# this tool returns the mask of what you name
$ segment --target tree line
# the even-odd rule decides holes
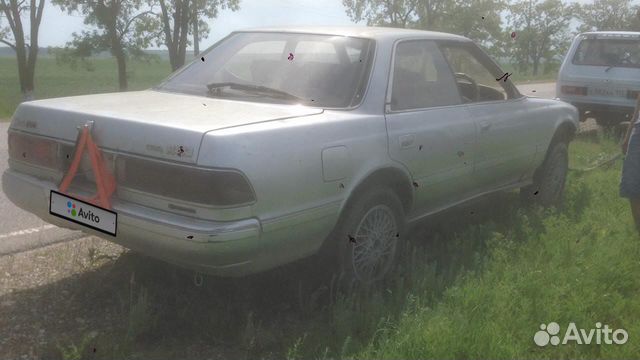
[[[545,64],[545,73],[558,66],[562,57],[567,51],[572,39],[577,33],[589,31],[606,31],[615,30],[640,31],[640,6],[632,4],[631,0],[596,0],[592,3],[583,5],[573,2],[553,0],[359,0],[342,0],[348,15],[355,22],[363,21],[372,26],[386,26],[448,32],[468,37],[480,44],[493,56],[500,59],[509,59],[523,73],[531,72],[534,76],[539,74],[541,65]],[[580,25],[572,32],[570,28],[573,19]]]
[[[84,61],[94,54],[108,50],[116,61],[119,87],[121,91],[127,90],[127,60],[131,58],[144,58],[149,56],[143,50],[153,44],[166,47],[169,54],[171,69],[176,70],[185,64],[187,45],[193,45],[195,56],[199,51],[199,43],[210,31],[207,20],[217,17],[219,11],[227,9],[238,11],[240,0],[51,0],[51,3],[69,14],[81,14],[87,29],[79,33],[73,33],[72,38],[65,47],[56,51],[57,58],[75,65],[78,61]],[[45,0],[0,0],[0,41],[14,50],[17,58],[20,89],[25,99],[31,98],[34,88],[35,65],[38,54],[38,33],[44,7]],[[30,33],[25,35],[24,20],[28,20]]]
[[[557,0],[342,0],[346,13],[352,21],[373,26],[385,26],[440,31],[458,34],[473,39],[495,57],[509,60],[523,73],[531,71],[532,75],[538,75],[543,65],[545,72],[551,71],[554,64],[558,64],[568,47],[573,36],[578,32],[616,30],[640,31],[640,6],[632,4],[631,0],[597,0],[585,5]],[[199,42],[208,35],[210,29],[207,20],[216,18],[221,10],[239,11],[241,0],[51,0],[52,4],[71,14],[82,14],[87,29],[74,34],[65,47],[57,51],[57,58],[75,64],[78,60],[84,61],[95,53],[109,51],[116,61],[119,88],[122,92],[127,89],[127,60],[131,58],[144,58],[148,56],[143,50],[153,44],[167,48],[171,67],[174,71],[185,64],[187,45],[193,45],[195,55],[199,54]],[[34,88],[35,66],[38,54],[38,33],[44,9],[45,0],[0,0],[0,42],[12,48],[16,54],[20,87],[24,98],[31,98]],[[572,33],[570,26],[574,18],[580,25]]]

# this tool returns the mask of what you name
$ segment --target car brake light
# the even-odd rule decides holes
[[[9,131],[8,137],[9,153],[10,158],[26,162],[32,164],[46,167],[54,169],[58,168],[58,158],[57,154],[58,148],[58,143],[54,141],[35,136],[31,136]]]
[[[116,172],[118,185],[150,193],[200,204],[218,206],[236,206],[249,204],[255,201],[254,192],[245,176],[238,171],[225,169],[208,169],[130,157],[119,156],[116,161]]]
[[[565,94],[576,95],[586,96],[587,94],[587,87],[575,86],[561,86],[561,92]]]
[[[629,99],[633,99],[633,100],[637,99],[640,94],[640,91],[632,90],[628,90],[627,93],[627,98]]]

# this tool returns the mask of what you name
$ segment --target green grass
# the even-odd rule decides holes
[[[581,169],[590,168],[602,162],[607,160],[616,155],[620,152],[620,145],[615,141],[608,139],[601,141],[597,137],[594,142],[586,139],[583,141],[576,141],[571,144],[571,152],[572,154],[569,165],[570,169]],[[606,133],[605,137],[610,137],[612,136]]]
[[[35,84],[35,98],[47,98],[107,92],[113,92],[118,90],[117,73],[115,59],[92,59],[93,71],[89,71],[80,66],[74,70],[69,65],[57,64],[55,58],[39,58],[37,62]],[[7,57],[0,57],[0,119],[7,119],[12,115],[21,99],[17,70],[16,59]],[[128,64],[129,90],[139,90],[148,88],[153,85],[157,84],[170,73],[170,66],[168,61],[154,60],[146,62],[132,60]]]

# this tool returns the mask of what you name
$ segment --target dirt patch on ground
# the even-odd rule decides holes
[[[122,247],[94,237],[87,237],[78,240],[57,244],[26,252],[0,257],[0,353],[2,357],[15,359],[48,358],[56,348],[50,340],[58,341],[63,345],[66,339],[75,339],[79,333],[96,334],[101,331],[109,331],[118,323],[119,314],[112,313],[114,299],[89,289],[95,290],[97,282],[103,281],[112,269],[115,262],[125,251]]]
[[[203,286],[194,286],[194,273],[138,254],[96,237],[88,237],[24,252],[0,257],[0,358],[15,359],[88,359],[142,358],[167,359],[176,358],[213,359],[276,358],[286,350],[287,342],[283,340],[284,332],[302,322],[291,314],[300,314],[299,309],[306,305],[300,296],[309,293],[304,275],[290,267],[239,280],[205,277]]]

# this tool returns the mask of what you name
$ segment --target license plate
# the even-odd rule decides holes
[[[51,190],[50,195],[50,203],[49,210],[50,214],[113,236],[116,236],[117,224],[117,213],[113,211],[90,204],[70,196]]]
[[[626,91],[622,89],[618,89],[598,88],[589,88],[590,95],[603,96],[611,96],[626,97]]]

